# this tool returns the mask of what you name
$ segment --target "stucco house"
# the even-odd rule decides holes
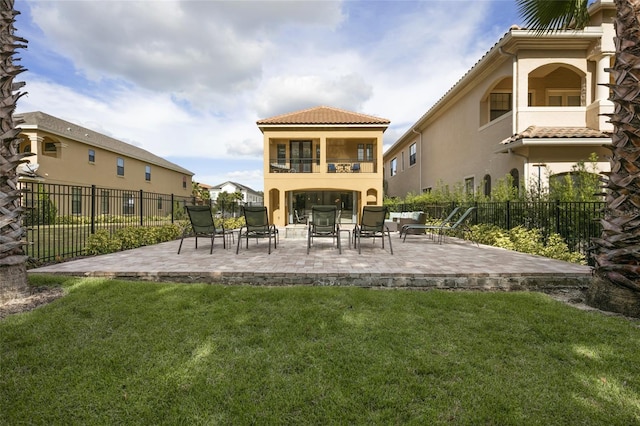
[[[590,23],[584,30],[541,34],[514,26],[447,92],[398,139],[384,154],[386,195],[399,196],[428,191],[442,184],[451,185],[462,182],[467,191],[481,191],[488,195],[494,183],[508,174],[519,184],[548,186],[548,177],[569,173],[576,162],[588,159],[591,152],[598,155],[598,172],[609,171],[608,150],[602,146],[611,143],[609,135],[612,126],[604,114],[614,111],[606,85],[611,79],[606,69],[611,66],[615,50],[613,43],[615,8],[613,0],[598,0],[589,7]]]
[[[260,120],[256,122],[264,137],[264,203],[267,207],[273,223],[279,226],[295,223],[295,210],[301,215],[308,215],[313,205],[337,205],[342,222],[357,222],[359,213],[364,205],[381,205],[383,196],[383,177],[382,156],[383,134],[391,122],[386,119],[325,106],[320,106]]]
[[[250,205],[263,205],[263,196],[260,192],[256,191],[249,187],[236,182],[228,181],[221,184],[209,187],[210,199],[214,202],[217,200],[218,196],[221,192],[226,192],[230,194],[237,192],[241,193],[243,198],[241,202]]]
[[[29,112],[15,115],[16,120],[25,120],[20,126],[20,152],[30,152],[34,155],[26,158],[33,164],[38,164],[36,175],[40,181],[53,184],[78,185],[94,185],[120,189],[141,189],[152,192],[190,195],[192,190],[192,177],[194,173],[145,150],[78,125],[41,112]]]
[[[46,192],[57,191],[52,185],[64,185],[72,188],[69,199],[70,206],[57,206],[64,211],[74,214],[88,214],[90,207],[85,188],[92,185],[97,186],[98,214],[132,214],[139,211],[137,207],[139,191],[157,194],[172,194],[178,197],[189,197],[192,193],[192,182],[193,172],[140,148],[78,125],[38,111],[16,114],[15,119],[25,121],[19,125],[21,142],[19,147],[20,153],[29,152],[33,154],[25,158],[30,162],[19,166],[20,180],[26,186],[33,182],[46,186]],[[156,213],[164,214],[171,209],[171,203],[161,202],[158,196]]]

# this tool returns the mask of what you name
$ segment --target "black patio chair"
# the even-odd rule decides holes
[[[268,217],[267,207],[261,206],[246,206],[243,208],[243,212],[245,219],[245,226],[241,227],[239,233],[236,254],[238,254],[240,245],[243,238],[245,238],[247,250],[249,246],[249,238],[255,238],[256,242],[260,239],[266,238],[269,240],[268,251],[269,255],[271,252],[271,240],[274,239],[274,248],[277,248],[277,243],[278,231],[275,225],[270,225]]]
[[[230,234],[230,231],[225,231],[223,224],[218,228],[215,224],[211,209],[209,206],[203,206],[197,205],[195,206],[184,206],[187,212],[190,220],[190,223],[184,228],[178,251],[178,255],[180,253],[184,238],[188,235],[192,233],[195,235],[195,247],[197,250],[198,242],[198,237],[210,237],[211,239],[210,255],[212,253],[215,239],[216,236],[221,236],[223,241],[223,248],[226,248],[226,235]]]
[[[312,220],[308,223],[307,246],[307,254],[309,254],[311,245],[314,238],[331,238],[336,240],[338,250],[341,255],[340,232],[339,224],[337,222],[337,206],[312,206]]]
[[[364,206],[363,209],[359,225],[356,225],[353,231],[353,235],[354,247],[356,244],[360,255],[361,253],[361,238],[372,238],[381,237],[382,241],[382,247],[384,250],[384,236],[387,235],[389,244],[390,253],[393,254],[390,232],[389,228],[385,224],[385,220],[387,212],[387,208],[384,206]]]

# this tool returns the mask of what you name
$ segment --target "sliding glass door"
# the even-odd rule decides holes
[[[290,152],[291,168],[297,172],[302,173],[311,173],[312,169],[313,156],[312,145],[312,141],[307,140],[305,141],[290,141]]]

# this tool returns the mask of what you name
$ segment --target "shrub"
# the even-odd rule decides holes
[[[112,237],[108,230],[101,229],[96,231],[94,234],[90,235],[87,241],[87,245],[85,247],[85,252],[90,255],[97,255],[115,252],[120,250],[121,244],[120,240]]]
[[[105,254],[159,243],[176,239],[181,235],[181,227],[176,224],[170,224],[168,225],[145,227],[127,227],[119,229],[112,235],[106,229],[99,230],[94,234],[89,236],[87,244],[85,248],[86,253],[92,255]]]
[[[492,225],[480,224],[471,227],[474,239],[478,243],[499,247],[524,253],[533,254],[555,259],[576,263],[585,264],[585,257],[581,253],[571,252],[561,236],[554,233],[550,234],[546,241],[539,229],[529,229],[519,226],[508,231]]]

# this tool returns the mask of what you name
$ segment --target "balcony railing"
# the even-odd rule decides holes
[[[356,159],[333,158],[326,161],[326,170],[321,170],[320,164],[317,159],[303,159],[287,160],[286,161],[275,159],[270,159],[270,173],[375,173],[377,170],[377,163],[375,160],[365,161],[360,161]]]

